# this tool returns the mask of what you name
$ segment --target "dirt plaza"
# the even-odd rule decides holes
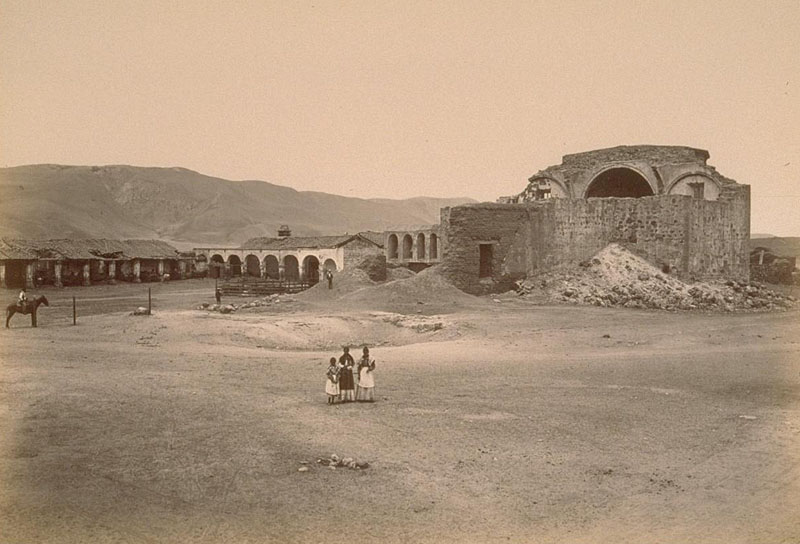
[[[27,316],[16,316],[0,341],[0,542],[320,542],[339,539],[357,542],[791,542],[800,537],[800,325],[798,310],[764,313],[673,312],[531,304],[511,297],[433,297],[426,302],[394,299],[384,290],[379,301],[360,291],[347,298],[287,297],[269,306],[222,315],[195,309],[198,303],[213,301],[213,281],[194,280],[152,285],[153,316],[129,315],[147,301],[146,287],[133,285],[41,291],[51,299],[33,330]],[[343,344],[368,345],[376,362],[376,403],[327,406],[324,388],[327,358],[339,355]],[[367,470],[332,469],[316,462],[333,454],[369,461]],[[78,325],[72,326],[72,295],[78,299]]]

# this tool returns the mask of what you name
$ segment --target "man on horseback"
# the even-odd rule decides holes
[[[19,294],[17,305],[20,311],[24,311],[28,303],[28,299],[27,295],[26,290],[23,286]]]

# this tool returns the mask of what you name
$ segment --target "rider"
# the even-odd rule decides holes
[[[27,304],[28,300],[26,289],[23,287],[20,292],[19,295],[17,304],[20,309],[24,309]]]

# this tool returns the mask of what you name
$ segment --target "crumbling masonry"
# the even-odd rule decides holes
[[[475,204],[442,209],[441,220],[443,273],[462,290],[477,294],[506,290],[517,280],[535,276],[536,272],[577,266],[611,242],[619,243],[669,272],[685,280],[729,278],[745,281],[749,278],[750,188],[724,177],[706,163],[710,155],[705,150],[672,146],[624,146],[564,156],[562,164],[550,167],[532,176],[526,189],[518,195],[499,199],[498,203]]]

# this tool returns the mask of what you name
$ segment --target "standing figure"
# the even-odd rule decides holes
[[[333,278],[333,274],[331,270],[330,269],[326,269],[324,275],[324,276],[327,281],[328,285],[328,289],[332,289]]]
[[[339,368],[335,357],[331,357],[326,374],[326,385],[325,390],[328,396],[328,404],[334,404],[340,393],[339,384]]]
[[[374,389],[375,385],[374,380],[375,360],[370,358],[368,347],[364,347],[362,357],[358,363],[359,381],[357,400],[363,400],[367,402],[374,402]]]
[[[340,375],[339,387],[340,387],[342,401],[346,402],[355,400],[354,392],[355,384],[354,386],[353,369],[355,362],[352,356],[349,352],[349,347],[345,346],[343,349],[343,354],[339,357]]]
[[[220,288],[216,288],[215,291],[215,299],[217,304],[221,304],[221,297],[222,293]]]

